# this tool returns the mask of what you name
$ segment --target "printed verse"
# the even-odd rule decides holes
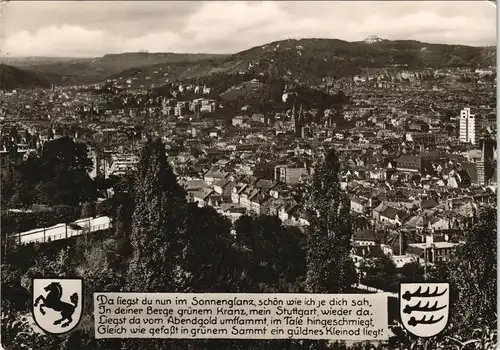
[[[383,294],[214,294],[150,293],[94,293],[95,338],[139,338],[244,339],[331,339],[361,341],[368,340],[388,340],[388,321],[387,296]]]

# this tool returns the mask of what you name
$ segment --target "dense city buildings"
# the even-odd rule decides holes
[[[82,86],[61,86],[46,90],[6,90],[2,96],[2,178],[8,177],[10,167],[52,140],[67,136],[86,144],[93,164],[91,177],[104,179],[132,174],[138,161],[140,146],[148,137],[160,137],[166,144],[165,151],[190,200],[201,206],[212,206],[233,221],[243,214],[276,216],[287,226],[306,227],[308,222],[303,209],[305,203],[302,188],[310,183],[320,153],[332,147],[339,151],[342,159],[342,187],[350,198],[351,207],[364,237],[373,237],[395,261],[413,258],[420,262],[427,241],[434,249],[429,262],[447,257],[440,251],[450,252],[460,241],[459,230],[478,207],[494,203],[496,188],[496,124],[487,122],[495,115],[494,89],[495,79],[484,80],[485,74],[472,69],[457,68],[414,70],[392,68],[338,80],[328,94],[344,91],[350,98],[340,109],[334,105],[318,108],[315,100],[297,102],[298,88],[288,83],[280,93],[282,105],[270,111],[243,97],[237,109],[231,107],[233,102],[221,99],[216,94],[226,95],[219,86],[178,81],[162,86],[163,94],[158,94],[154,88],[122,88],[132,79],[126,77],[101,84]],[[459,78],[467,77],[478,88],[472,97],[468,92],[470,88],[466,83],[451,87],[439,78],[442,74]],[[404,249],[390,240],[375,238],[386,231],[396,236],[408,233]],[[263,76],[250,79],[253,84],[263,84]],[[97,94],[104,86],[112,87],[111,92]],[[310,86],[311,92],[319,87]]]

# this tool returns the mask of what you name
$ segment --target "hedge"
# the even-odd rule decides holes
[[[53,206],[50,210],[27,212],[19,212],[3,211],[1,214],[1,230],[3,235],[7,234],[23,232],[37,228],[48,227],[63,223],[69,223],[79,219],[80,213],[79,208],[63,205]]]

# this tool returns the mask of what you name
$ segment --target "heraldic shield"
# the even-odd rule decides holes
[[[449,319],[449,309],[450,295],[448,283],[401,283],[399,293],[400,315],[402,324],[406,330],[416,336],[426,338],[432,337],[443,331],[447,326]]]
[[[76,328],[81,321],[82,315],[83,284],[81,279],[33,279],[33,318],[37,326],[47,333],[57,335],[67,333]]]

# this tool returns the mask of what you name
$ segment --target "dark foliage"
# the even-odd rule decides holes
[[[1,64],[0,67],[0,89],[9,90],[19,88],[50,88],[52,84],[57,84],[72,83],[69,79],[60,75],[41,71],[36,71],[28,69],[20,69],[9,65]]]
[[[332,149],[326,156],[321,166],[315,174],[311,188],[310,197],[307,207],[307,211],[310,224],[308,231],[307,280],[309,291],[316,293],[341,293],[352,286],[357,280],[357,275],[352,261],[350,257],[352,230],[352,219],[349,213],[349,205],[346,197],[340,190],[339,178],[340,162],[336,153]]]
[[[45,210],[30,212],[18,212],[4,211],[1,216],[2,228],[2,234],[18,233],[37,228],[49,227],[61,223],[69,223],[77,220],[80,216],[78,208],[65,205],[57,205]]]
[[[88,174],[93,165],[87,154],[88,150],[86,144],[78,143],[68,137],[62,137],[46,143],[39,156],[31,156],[14,167],[11,196],[8,203],[11,207],[22,208],[30,207],[35,204],[78,206],[86,201],[94,201],[98,194],[96,185]]]
[[[132,225],[131,241],[134,251],[134,255],[130,265],[128,276],[128,287],[132,290],[148,291],[169,290],[175,286],[176,281],[174,274],[176,267],[175,262],[182,243],[182,225],[186,218],[183,214],[182,207],[186,205],[186,198],[184,189],[177,184],[175,176],[167,160],[164,144],[159,140],[149,141],[144,147],[141,159],[138,166],[138,180],[135,185],[135,207]],[[162,266],[161,271],[156,267]]]

